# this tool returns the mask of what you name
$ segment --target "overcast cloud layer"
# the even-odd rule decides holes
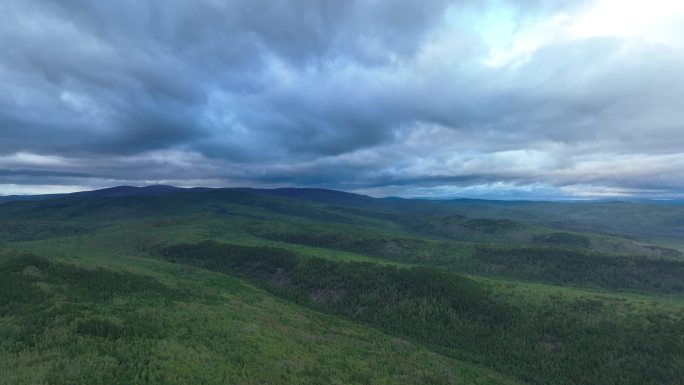
[[[540,199],[625,196],[668,198],[684,196],[684,4],[680,1],[567,1],[547,0],[493,1],[389,0],[339,1],[335,0],[59,1],[5,0],[0,3],[0,194],[58,192],[125,184],[142,185],[160,183],[188,186],[328,187],[377,195],[510,197]]]

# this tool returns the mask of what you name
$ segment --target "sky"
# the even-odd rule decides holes
[[[0,195],[68,192],[122,185],[301,187],[329,188],[378,196],[519,199],[578,199],[635,197],[665,199],[684,197],[684,2],[675,0],[518,0],[362,0],[221,0],[77,1],[3,0],[0,4]]]

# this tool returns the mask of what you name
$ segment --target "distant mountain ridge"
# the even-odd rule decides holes
[[[63,194],[0,197],[0,206],[7,212],[26,209],[7,207],[11,203],[33,203],[36,210],[44,210],[48,205],[37,205],[41,202],[50,201],[53,207],[68,205],[72,202],[82,200],[96,210],[98,204],[111,200],[126,199],[137,200],[140,209],[151,209],[148,204],[138,200],[155,197],[161,198],[156,203],[168,205],[166,210],[173,211],[183,209],[194,210],[201,206],[210,211],[208,202],[233,202],[238,204],[259,205],[283,213],[291,213],[299,210],[310,211],[310,215],[319,215],[375,217],[414,216],[404,224],[409,226],[423,221],[425,217],[443,218],[442,222],[429,225],[437,228],[448,227],[452,217],[464,216],[474,218],[506,219],[531,225],[549,227],[564,231],[575,231],[635,237],[639,239],[657,240],[670,244],[678,244],[684,252],[684,205],[679,201],[580,201],[576,202],[532,201],[502,201],[474,199],[433,200],[390,197],[380,198],[334,190],[307,188],[282,188],[270,189],[248,188],[184,188],[166,185],[152,185],[143,187],[125,186]]]
[[[375,198],[365,195],[327,189],[309,188],[287,188],[265,189],[259,189],[241,188],[238,190],[254,192],[263,195],[275,196],[328,204],[354,205],[365,204],[378,201],[385,198]]]
[[[201,187],[191,188],[184,188],[167,185],[152,185],[143,187],[127,186],[117,186],[108,188],[86,191],[82,191],[70,193],[56,194],[20,195],[0,196],[0,204],[12,201],[37,201],[53,199],[78,197],[76,198],[107,198],[122,197],[145,196],[157,196],[171,194],[179,192],[192,191],[203,191],[210,190],[210,188]]]
[[[40,194],[38,195],[14,195],[0,196],[0,205],[4,203],[18,201],[35,201],[46,200],[50,199],[63,198],[69,194]]]
[[[166,195],[180,192],[195,191],[206,191],[211,189],[209,188],[200,187],[192,188],[184,188],[167,185],[151,185],[149,186],[140,187],[128,186],[119,186],[97,190],[78,192],[67,194],[68,197],[91,197],[106,198],[121,197],[144,196],[155,196]]]
[[[494,205],[514,205],[518,206],[551,203],[559,203],[582,204],[590,203],[605,204],[613,203],[617,204],[684,205],[684,200],[674,199],[667,200],[638,198],[619,200],[598,200],[580,201],[564,200],[560,201],[530,200],[507,200],[468,198],[432,199],[427,197],[403,198],[394,196],[377,198],[365,195],[329,189],[317,188],[297,188],[291,187],[270,189],[245,187],[225,188],[195,187],[187,188],[168,185],[158,184],[140,187],[125,185],[93,190],[54,194],[18,195],[0,196],[0,204],[11,201],[35,201],[73,197],[111,198],[116,197],[151,196],[158,196],[184,192],[201,192],[211,190],[232,190],[271,196],[275,196],[319,203],[349,205],[363,205],[377,203],[381,201],[387,203],[425,202],[442,203],[448,203],[456,205],[475,205],[479,204]]]

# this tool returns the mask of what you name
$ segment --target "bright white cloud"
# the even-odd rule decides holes
[[[601,0],[588,6],[584,9],[569,22],[569,32],[575,36],[585,38],[600,36],[609,36],[626,38],[651,39],[671,43],[682,43],[671,33],[681,31],[681,24],[684,19],[684,2],[677,0]]]
[[[0,184],[0,196],[15,195],[53,194],[58,194],[89,190],[91,189],[91,186],[83,185],[43,185],[35,184],[37,185],[23,184]]]
[[[564,42],[602,37],[629,39],[656,44],[662,44],[681,47],[684,42],[682,38],[684,34],[684,2],[677,0],[655,0],[651,1],[633,0],[599,0],[592,2],[578,2],[576,7],[530,19],[516,17],[511,7],[503,6],[491,12],[481,25],[480,32],[491,50],[483,62],[491,67],[515,66],[529,58],[532,53],[545,46]]]
[[[6,155],[0,155],[0,167],[20,168],[23,167],[46,167],[65,166],[69,166],[70,162],[63,157],[54,155],[45,155],[28,152],[17,152],[17,153]]]

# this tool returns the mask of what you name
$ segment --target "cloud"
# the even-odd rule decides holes
[[[0,193],[11,190],[2,185],[59,185],[100,187],[116,184],[170,183],[184,185],[317,186],[395,195],[524,194],[540,197],[612,193],[674,195],[684,192],[680,158],[684,160],[684,69],[684,10],[673,2],[657,0],[646,9],[631,5],[627,13],[615,12],[621,1],[422,1],[205,1],[95,2],[4,1],[0,8],[0,169]]]

